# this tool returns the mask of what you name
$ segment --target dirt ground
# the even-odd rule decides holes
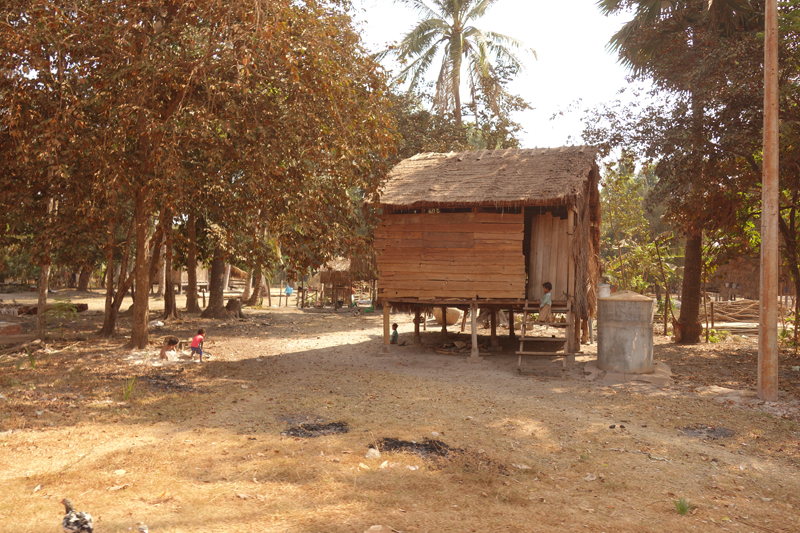
[[[584,365],[595,358],[590,345],[562,377],[559,361],[524,361],[525,373],[518,374],[514,343],[476,364],[461,356],[437,355],[432,348],[443,344],[438,328],[431,325],[420,346],[398,346],[389,355],[380,355],[382,324],[380,315],[294,308],[246,309],[246,320],[212,321],[189,315],[152,330],[153,347],[142,352],[125,348],[125,339],[76,341],[73,333],[95,331],[101,319],[102,296],[69,294],[74,302],[89,301],[87,316],[52,329],[70,340],[54,341],[30,357],[18,353],[0,356],[0,527],[6,533],[60,532],[64,496],[94,516],[96,532],[127,532],[144,522],[152,533],[217,532],[362,532],[379,523],[399,532],[674,532],[689,531],[800,532],[800,437],[796,359],[789,354],[781,356],[781,402],[766,404],[755,399],[756,339],[732,338],[720,344],[678,346],[657,335],[654,358],[671,367],[675,381],[665,386],[587,380]],[[165,334],[187,339],[200,327],[206,328],[209,362],[157,361],[158,344]],[[383,448],[379,457],[366,458],[369,447],[387,438],[418,442],[439,441],[453,450],[441,460]],[[307,438],[281,435],[295,425],[340,422],[349,431]],[[411,340],[411,315],[396,314],[402,340]],[[680,515],[673,502],[684,497],[692,509]],[[2,318],[32,328],[32,318]],[[468,339],[454,327],[447,340]],[[0,295],[7,302],[33,296]]]

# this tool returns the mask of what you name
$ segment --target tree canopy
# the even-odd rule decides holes
[[[79,245],[74,232],[92,234],[95,246],[114,246],[112,235],[126,235],[122,252],[133,257],[135,279],[133,345],[141,347],[147,342],[148,288],[162,237],[172,231],[173,221],[198,212],[226,236],[232,254],[243,235],[290,234],[298,222],[313,216],[321,221],[330,254],[351,235],[352,189],[359,189],[361,198],[374,199],[394,145],[394,129],[388,109],[386,75],[364,49],[352,26],[346,2],[330,1],[176,1],[111,2],[20,0],[3,3],[0,39],[0,107],[2,113],[0,148],[6,168],[0,185],[11,193],[3,196],[3,239],[18,236],[20,219],[43,226],[29,230],[42,251]],[[51,199],[59,205],[50,216],[43,216]],[[130,281],[118,288],[124,296]],[[49,261],[48,253],[40,253],[40,261]]]

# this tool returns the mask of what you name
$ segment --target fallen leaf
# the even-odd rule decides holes
[[[122,484],[124,485],[119,485],[113,486],[108,489],[108,491],[117,491],[122,490],[126,488],[132,486],[129,484]]]

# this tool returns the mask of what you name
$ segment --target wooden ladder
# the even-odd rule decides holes
[[[539,311],[539,306],[531,307],[527,299],[525,302],[525,306],[523,310],[523,319],[520,340],[520,349],[516,352],[519,356],[518,361],[518,370],[520,370],[523,355],[546,357],[562,357],[562,377],[565,375],[567,360],[571,354],[566,351],[567,339],[569,332],[569,328],[565,328],[565,337],[564,335],[565,345],[564,352],[548,352],[526,351],[524,345],[525,341],[543,341],[552,340],[554,337],[535,337],[527,335],[529,326],[534,324],[558,327],[564,326],[564,324],[559,322],[534,322],[529,319],[530,313]],[[567,312],[570,309],[568,303]]]

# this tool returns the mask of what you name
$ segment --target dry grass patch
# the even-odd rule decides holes
[[[125,362],[126,350],[116,343],[83,343],[67,351],[38,359],[35,371],[12,360],[0,360],[1,412],[0,433],[0,522],[8,533],[57,532],[63,511],[59,499],[70,496],[77,508],[94,514],[98,533],[123,533],[143,521],[154,533],[229,532],[360,533],[376,523],[409,532],[562,531],[652,532],[711,531],[724,527],[744,531],[797,531],[800,486],[795,458],[798,448],[798,422],[696,396],[687,383],[668,390],[627,386],[602,387],[582,381],[518,377],[510,365],[489,358],[482,366],[410,350],[385,358],[374,358],[379,320],[308,314],[290,309],[222,327],[192,319],[179,324],[185,330],[207,327],[213,334],[215,358],[208,364],[157,368]],[[366,459],[367,450],[389,437],[409,441],[439,440],[456,452],[436,461],[408,453],[383,450],[379,458]],[[280,435],[293,425],[346,422],[350,432],[316,437]],[[736,435],[718,440],[690,438],[675,429],[693,424],[729,427]],[[695,513],[680,517],[672,502],[682,497],[698,507]],[[122,384],[137,376],[127,403],[122,401]],[[687,351],[685,366],[698,354]]]

